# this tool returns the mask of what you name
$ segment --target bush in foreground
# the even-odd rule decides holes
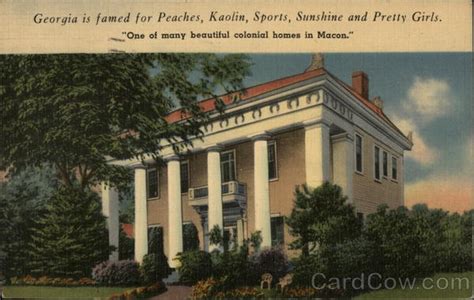
[[[180,282],[186,284],[194,284],[199,281],[208,278],[212,275],[212,265],[211,256],[208,252],[202,251],[190,251],[179,254],[181,255],[177,258],[181,261],[181,265],[178,269]]]
[[[166,255],[161,254],[148,254],[144,256],[142,264],[140,266],[140,270],[144,283],[148,284],[152,284],[160,281],[164,278],[171,274],[171,269],[168,264]]]
[[[141,282],[141,276],[139,271],[139,267],[137,262],[130,260],[124,260],[120,261],[106,261],[101,263],[94,267],[92,274],[93,278],[98,284],[110,286],[128,286],[137,284]]]
[[[145,298],[149,298],[165,292],[167,289],[163,282],[159,281],[151,285],[143,287],[140,287],[128,290],[122,293],[112,295],[112,296],[107,299],[111,300],[120,300],[140,298],[144,299]]]
[[[21,277],[13,277],[9,280],[11,285],[25,285],[48,286],[62,286],[60,287],[69,286],[90,286],[97,285],[95,281],[89,278],[82,278],[78,280],[71,278],[56,278],[44,276],[38,278],[28,275]]]
[[[266,248],[252,258],[253,263],[255,270],[256,275],[259,279],[263,273],[268,273],[272,274],[274,283],[277,283],[279,278],[283,277],[288,271],[289,263],[286,255],[283,250],[279,246],[274,248]]]

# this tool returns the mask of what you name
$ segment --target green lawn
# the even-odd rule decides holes
[[[451,299],[468,299],[473,295],[474,272],[469,272],[465,273],[448,273],[438,274],[425,281],[425,287],[434,287],[429,289],[423,287],[422,280],[418,280],[412,289],[403,289],[399,288],[391,290],[380,290],[371,292],[361,295],[355,299],[359,300],[366,299],[400,299],[421,298],[430,299],[428,298]],[[436,289],[437,283],[438,281],[438,286]]]
[[[107,298],[113,294],[122,292],[126,290],[133,289],[133,287],[60,287],[38,286],[4,286],[4,296],[10,298]]]

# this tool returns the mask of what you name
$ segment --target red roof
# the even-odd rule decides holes
[[[338,82],[364,105],[375,113],[384,121],[404,136],[402,132],[393,124],[379,107],[353,90],[352,87],[331,74],[323,68],[319,68],[294,75],[282,78],[247,88],[241,96],[240,100],[246,100],[266,93],[276,89],[285,87],[305,80],[323,75],[328,74]],[[179,109],[170,113],[166,118],[168,122],[173,123],[189,117]],[[215,98],[209,98],[199,102],[199,105],[204,112],[209,112],[215,110]],[[232,93],[221,96],[222,101],[226,105],[231,104],[233,100],[233,96],[236,93]]]
[[[280,88],[302,81],[315,77],[319,76],[326,73],[326,69],[320,68],[322,69],[317,69],[291,76],[282,78],[272,81],[247,88],[241,96],[240,100],[245,100],[271,91]],[[215,98],[211,98],[199,102],[199,105],[204,112],[208,112],[215,109]],[[171,123],[179,121],[185,119],[186,115],[183,114],[181,110],[172,111],[166,118],[167,121]],[[233,94],[226,94],[221,97],[224,104],[227,105],[232,103],[232,97],[235,93]]]

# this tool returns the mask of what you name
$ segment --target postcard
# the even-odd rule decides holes
[[[413,298],[468,299],[473,297],[473,225],[474,220],[472,151],[473,147],[472,114],[472,3],[468,1],[337,1],[282,0],[260,1],[67,1],[0,1],[0,298],[210,299],[301,298],[409,299]]]

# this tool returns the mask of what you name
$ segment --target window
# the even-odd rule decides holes
[[[222,178],[222,182],[226,182],[233,181],[236,179],[235,162],[235,150],[229,150],[231,151],[226,151],[221,153],[221,166]]]
[[[181,193],[187,193],[189,188],[189,162],[187,161],[182,161],[180,165],[181,187]]]
[[[148,227],[148,254],[154,254],[161,255],[164,253],[163,232],[163,228],[160,226],[153,225]]]
[[[398,179],[397,164],[397,159],[396,157],[392,157],[392,178],[393,180],[397,180]]]
[[[374,146],[374,177],[376,180],[380,180],[380,148],[376,146]]]
[[[158,172],[156,168],[152,168],[147,170],[147,186],[148,198],[155,198],[159,196],[159,189],[158,176]]]
[[[363,172],[362,149],[362,137],[356,134],[355,136],[356,142],[356,171],[361,173]]]
[[[382,152],[383,156],[383,175],[384,177],[388,177],[388,155],[386,151],[384,151]]]
[[[269,180],[276,179],[278,178],[277,169],[276,143],[271,141],[268,145],[268,164],[269,176]]]
[[[280,216],[276,216],[278,217],[272,217],[271,220],[271,230],[272,246],[276,246],[284,244],[284,217]]]

